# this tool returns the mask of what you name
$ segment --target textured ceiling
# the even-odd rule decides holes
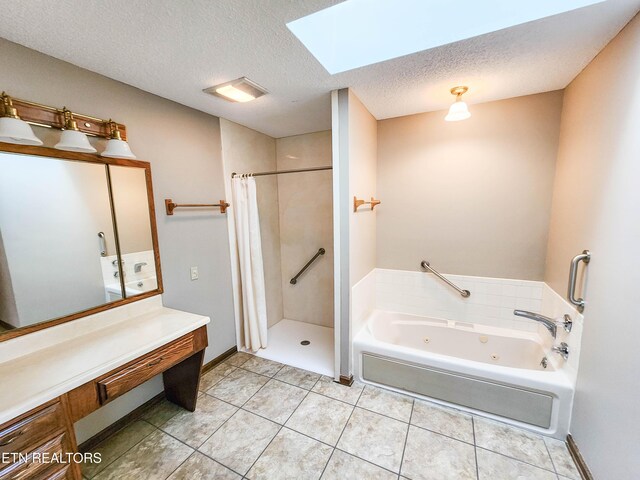
[[[226,118],[275,137],[287,136],[330,128],[330,90],[350,86],[376,118],[380,119],[446,108],[452,100],[448,92],[451,86],[464,83],[471,88],[465,99],[471,104],[564,88],[640,9],[640,0],[615,0],[422,52],[334,75],[329,75],[286,27],[285,23],[340,2],[336,0],[111,0],[107,2],[100,0],[0,0],[3,20],[0,24],[0,36],[33,49],[202,111]],[[265,87],[271,94],[245,104],[231,103],[202,93],[201,89],[245,75]],[[393,35],[393,31],[385,31],[380,35]]]

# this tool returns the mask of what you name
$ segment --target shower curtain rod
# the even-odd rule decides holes
[[[286,170],[265,172],[253,173],[247,174],[255,177],[258,176],[262,176],[283,174],[294,173],[306,172],[326,170],[332,170],[332,166],[325,166],[323,167],[314,167],[303,169]],[[232,173],[232,178],[241,175],[235,172]]]

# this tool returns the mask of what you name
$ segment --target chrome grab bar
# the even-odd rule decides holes
[[[471,293],[469,290],[463,289],[460,288],[453,283],[430,266],[429,262],[423,260],[421,263],[421,267],[429,271],[435,275],[440,279],[453,288],[463,297],[466,298],[470,297]]]
[[[106,241],[104,232],[100,232],[98,233],[99,241],[100,254],[102,257],[106,257],[107,255]]]
[[[290,279],[290,284],[295,285],[297,282],[297,280],[310,266],[318,257],[325,254],[325,252],[326,252],[324,248],[320,248],[317,252],[294,277]]]
[[[584,250],[581,254],[577,255],[572,259],[570,268],[568,289],[568,293],[567,295],[569,302],[576,306],[579,312],[583,312],[585,304],[584,298],[575,298],[575,292],[577,276],[578,266],[579,262],[583,261],[586,265],[590,262],[591,254],[589,250]]]

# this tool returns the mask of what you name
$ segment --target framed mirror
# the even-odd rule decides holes
[[[96,155],[59,151],[54,149],[0,143],[0,341],[48,327],[161,293],[162,285],[153,200],[150,163],[141,161],[101,158]]]

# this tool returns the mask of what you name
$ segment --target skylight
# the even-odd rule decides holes
[[[366,0],[349,0],[288,23],[287,26],[324,67],[331,74],[338,73],[451,43],[602,2],[606,0]]]

